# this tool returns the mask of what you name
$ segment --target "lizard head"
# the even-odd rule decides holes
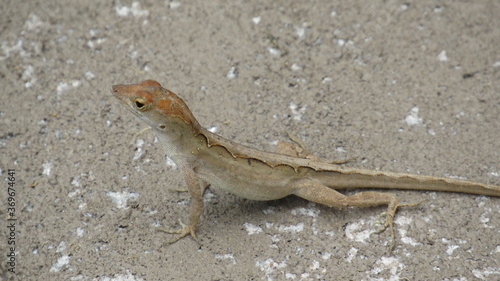
[[[180,122],[191,125],[195,127],[200,126],[184,101],[174,93],[162,87],[161,84],[153,80],[147,80],[138,84],[118,85],[112,86],[112,94],[116,97],[131,111],[154,129],[165,130],[172,124],[177,124]]]

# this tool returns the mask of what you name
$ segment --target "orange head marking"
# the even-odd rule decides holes
[[[154,80],[146,80],[138,84],[140,85],[148,87],[152,87],[156,86],[157,87],[161,87],[161,84],[158,82]]]
[[[160,97],[156,103],[156,108],[164,114],[172,116],[176,116],[181,118],[187,123],[197,123],[196,119],[192,114],[187,105],[183,100],[174,93],[164,88],[160,87],[161,93]]]
[[[172,92],[162,87],[161,84],[153,80],[147,80],[138,84],[120,85],[116,85],[112,87],[112,91],[115,96],[124,101],[131,107],[139,111],[146,112],[152,110],[163,116],[168,116],[179,117],[185,122],[196,126],[198,123],[186,104],[182,99]]]

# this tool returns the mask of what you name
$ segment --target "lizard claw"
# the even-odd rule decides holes
[[[166,245],[174,243],[183,238],[189,235],[190,235],[197,241],[199,240],[198,239],[195,233],[195,227],[189,225],[185,225],[180,219],[179,222],[182,228],[173,230],[169,229],[166,229],[158,228],[158,230],[166,233],[170,233],[179,234],[178,236],[170,240],[164,242],[163,245]]]
[[[395,236],[393,222],[396,210],[400,207],[411,207],[416,206],[420,204],[425,201],[425,199],[414,203],[406,203],[402,204],[398,203],[392,206],[389,206],[388,210],[386,214],[386,220],[382,227],[381,227],[377,230],[371,233],[370,235],[374,234],[378,234],[384,231],[389,227],[390,228],[391,236],[391,240],[392,240],[389,246],[389,251],[390,253],[393,249],[395,245]]]
[[[393,249],[395,245],[395,237],[392,219],[390,220],[392,221],[386,220],[386,221],[381,227],[370,234],[370,236],[374,234],[379,234],[384,231],[389,227],[390,228],[391,236],[391,242],[389,246],[389,251],[390,253]]]

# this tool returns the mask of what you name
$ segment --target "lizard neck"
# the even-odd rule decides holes
[[[206,142],[205,138],[200,138],[200,125],[194,118],[193,122],[187,122],[181,118],[167,124],[161,124],[153,128],[153,129],[164,149],[166,155],[179,165],[177,158],[178,159],[194,158],[199,146],[206,146]]]

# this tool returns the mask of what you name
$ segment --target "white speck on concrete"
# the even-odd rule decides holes
[[[37,29],[39,27],[43,25],[43,22],[38,15],[34,14],[30,14],[28,17],[28,19],[25,23],[25,26],[28,31]]]
[[[318,214],[319,216],[320,211],[319,209],[314,207],[316,205],[312,204],[313,207],[309,208],[296,208],[291,211],[291,214],[295,216],[300,215],[307,216],[312,218],[312,223],[311,227],[313,231],[313,234],[316,235],[320,232],[319,231],[316,226],[317,220]]]
[[[300,107],[296,104],[290,101],[289,108],[291,111],[293,120],[300,121],[302,117],[305,113],[307,106],[307,105],[302,106],[304,107]]]
[[[489,172],[488,175],[491,176],[500,177],[500,172]]]
[[[417,242],[414,238],[407,236],[407,230],[405,229],[398,229],[398,232],[401,238],[400,239],[403,243],[408,244],[414,246],[421,245],[421,243]]]
[[[284,225],[280,225],[276,227],[277,230],[283,232],[300,232],[304,230],[304,223],[299,223],[295,225],[290,225],[286,226]]]
[[[274,48],[270,47],[271,48],[268,48],[269,53],[274,56],[278,56],[277,57],[281,55],[281,51],[280,53],[279,49]]]
[[[136,277],[129,272],[129,270],[127,270],[127,274],[114,274],[113,277],[101,276],[97,279],[92,279],[92,281],[98,281],[96,280],[103,281],[144,281],[144,279]],[[83,279],[81,280],[85,280],[87,279]]]
[[[93,80],[95,78],[95,74],[91,71],[85,71],[84,75],[87,80]]]
[[[222,260],[229,260],[233,265],[236,264],[236,260],[232,254],[226,254],[222,255],[218,254],[214,254],[215,258]]]
[[[449,245],[446,251],[446,252],[448,255],[452,255],[455,250],[461,247],[457,245]]]
[[[416,106],[411,109],[410,110],[404,120],[407,124],[407,125],[411,126],[418,125],[422,125],[423,123],[423,119],[419,117],[419,108]]]
[[[265,214],[271,214],[276,213],[275,208],[271,206],[266,209],[265,209],[261,211]]]
[[[231,66],[231,67],[228,71],[226,75],[226,78],[230,80],[236,78],[238,76],[238,72],[235,66]]]
[[[136,144],[135,144],[137,148],[132,159],[134,160],[138,160],[144,153],[144,149],[142,147],[144,144],[145,143],[143,139],[138,139],[137,141],[136,139]]]
[[[42,164],[43,169],[42,174],[48,176],[50,176],[52,167],[53,167],[53,164],[50,162],[46,162]]]
[[[63,92],[72,88],[76,88],[80,86],[81,84],[81,82],[77,80],[74,80],[69,83],[65,82],[59,82],[56,87],[56,94],[58,98],[60,97]]]
[[[323,260],[327,260],[331,258],[330,257],[332,256],[332,253],[328,252],[324,252],[321,256],[321,257]]]
[[[266,274],[267,280],[273,280],[273,278],[269,275],[273,274],[273,272],[277,270],[281,272],[283,269],[287,267],[287,265],[285,261],[281,262],[276,262],[271,258],[269,258],[263,261],[256,261],[256,267],[257,267]]]
[[[34,74],[34,67],[31,65],[25,65],[27,66],[23,66],[24,71],[23,72],[21,78],[24,81],[26,81],[24,85],[26,87],[24,88],[29,88],[36,82],[36,78]]]
[[[169,3],[169,8],[173,10],[174,10],[180,7],[181,6],[181,2],[177,1],[173,1]]]
[[[65,266],[69,264],[70,257],[67,255],[63,255],[65,256],[60,257],[53,265],[49,271],[52,272],[58,272]]]
[[[472,270],[472,274],[476,277],[482,280],[492,280],[494,279],[494,276],[500,276],[500,268],[488,267],[486,268],[480,269],[476,269]],[[492,278],[490,279],[490,274]]]
[[[325,77],[323,78],[322,79],[322,83],[325,84],[333,81],[333,78],[329,77]]]
[[[357,255],[358,251],[359,250],[353,247],[349,250],[348,249],[346,261],[350,263],[351,263],[353,259],[354,260]]]
[[[320,212],[320,210],[316,208],[295,208],[291,210],[291,214],[294,215],[301,215],[308,216],[316,219]]]
[[[117,6],[116,5],[115,10],[118,16],[125,17],[131,15],[135,17],[147,16],[149,15],[149,11],[148,10],[144,10],[140,8],[140,3],[136,1],[137,2],[133,2],[131,7],[125,6]]]
[[[248,223],[244,223],[245,230],[247,231],[248,235],[251,235],[261,233],[263,232],[262,228],[258,226]]]
[[[299,38],[303,38],[305,35],[306,29],[307,31],[307,23],[304,23],[300,26],[298,26],[294,29],[296,29],[296,33]]]
[[[70,197],[71,198],[79,195],[83,193],[82,192],[81,189],[78,188],[68,193],[68,197]]]
[[[345,231],[347,238],[354,241],[358,242],[367,243],[367,240],[369,240],[372,230],[366,229],[367,222],[362,219],[357,222],[350,223],[346,226]]]
[[[380,259],[376,261],[373,269],[367,273],[371,275],[377,275],[385,271],[389,271],[391,275],[388,279],[383,279],[386,280],[395,281],[400,280],[399,273],[403,270],[405,266],[404,264],[400,262],[399,258],[393,257],[381,257]],[[368,276],[371,278],[362,279],[365,280],[383,280],[381,279],[377,279],[373,277],[375,276]]]
[[[337,45],[341,47],[343,47],[346,43],[347,42],[343,39],[337,38],[339,39],[336,39],[334,40]]]
[[[299,71],[303,69],[303,67],[301,65],[294,63],[291,65],[291,70],[294,71]]]
[[[105,193],[107,194],[105,195],[109,196],[118,209],[128,209],[127,205],[127,201],[130,199],[135,199],[139,197],[139,194],[134,192],[128,192],[124,191],[118,192],[109,191]]]
[[[106,38],[95,38],[97,39],[92,39],[87,41],[87,46],[91,49],[98,49],[106,40]]]
[[[56,253],[60,253],[66,250],[67,247],[65,242],[63,241],[62,240],[58,246],[57,245]]]
[[[448,59],[447,55],[446,50],[443,50],[438,54],[437,59],[441,62],[446,62]]]

